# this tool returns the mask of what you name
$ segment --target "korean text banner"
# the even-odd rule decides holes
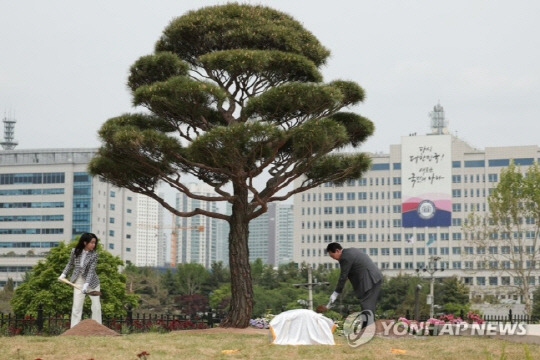
[[[415,227],[424,227],[451,226],[451,163],[451,135],[428,135],[426,136],[416,136],[402,137],[402,226],[406,228]]]

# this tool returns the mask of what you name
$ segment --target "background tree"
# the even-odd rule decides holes
[[[175,284],[177,288],[175,294],[190,295],[196,294],[200,294],[202,290],[203,286],[210,276],[208,271],[203,265],[194,263],[189,263],[187,264],[181,264],[177,265],[177,270],[175,274]]]
[[[162,311],[164,306],[167,304],[168,292],[163,283],[163,277],[156,269],[149,267],[137,267],[129,263],[124,269],[123,273],[126,277],[126,281],[128,292],[136,294],[138,297],[139,304],[138,308],[141,310]]]
[[[76,245],[76,241],[66,245],[63,241],[57,247],[51,248],[50,253],[27,273],[24,280],[15,290],[11,303],[14,312],[18,315],[37,314],[38,307],[41,303],[46,313],[71,314],[73,299],[73,288],[57,280],[68,261],[71,250]],[[134,307],[137,305],[137,295],[126,293],[126,277],[118,271],[119,266],[123,266],[123,262],[118,256],[114,256],[105,250],[98,244],[99,259],[96,270],[100,279],[102,311],[104,317],[114,317],[125,316],[126,312],[125,305],[130,305]],[[90,301],[87,296],[83,312],[90,312]]]
[[[469,309],[470,302],[469,299],[469,287],[461,282],[457,276],[443,277],[442,280],[435,283],[434,291],[435,295],[435,303],[442,306],[442,313],[449,314],[459,315],[462,309],[465,314]]]
[[[540,320],[540,286],[535,289],[535,290],[533,294],[533,303],[532,307],[531,316],[538,321]]]
[[[127,114],[108,120],[98,132],[103,144],[89,166],[91,174],[101,176],[111,183],[154,198],[174,214],[185,217],[203,215],[225,220],[229,223],[229,261],[232,291],[230,310],[221,327],[248,327],[253,305],[253,295],[248,247],[249,221],[266,212],[268,202],[285,200],[296,194],[328,182],[340,183],[360,177],[370,166],[369,156],[359,153],[339,153],[335,150],[357,148],[373,132],[374,126],[368,119],[353,113],[339,111],[364,100],[364,90],[354,82],[338,80],[323,84],[319,69],[330,54],[309,31],[287,14],[262,6],[243,5],[232,3],[189,12],[169,23],[156,45],[154,54],[142,57],[131,67],[128,85],[132,92],[134,105],[147,108],[145,114]],[[163,183],[193,199],[231,203],[232,215],[227,215],[198,208],[188,212],[179,211],[156,193],[158,183]],[[213,187],[216,196],[204,196],[190,192],[184,181],[187,174]],[[294,189],[290,187],[296,179],[302,179]]]
[[[417,285],[422,285],[419,298],[419,310],[420,314],[429,314],[429,307],[426,303],[426,297],[429,292],[429,282],[416,276],[404,275],[400,275],[393,277],[385,277],[381,289],[377,312],[384,318],[396,318],[401,316],[405,316],[409,311],[410,317],[414,317],[415,301],[415,293]]]
[[[12,311],[11,307],[10,302],[13,296],[14,290],[14,283],[12,278],[8,278],[8,279],[2,290],[0,290],[0,313],[9,313]]]
[[[466,239],[476,246],[477,251],[474,257],[485,269],[495,270],[500,275],[506,275],[508,279],[514,279],[508,283],[502,283],[503,287],[513,289],[520,297],[525,305],[525,310],[530,316],[531,310],[531,294],[540,263],[540,252],[538,241],[540,234],[540,170],[537,162],[530,166],[525,174],[512,161],[507,169],[502,169],[499,182],[488,198],[489,210],[486,215],[476,212],[469,214],[466,222],[463,227]]]
[[[209,278],[207,280],[207,284],[208,292],[218,288],[220,286],[225,283],[230,283],[230,272],[227,266],[226,268],[221,260],[218,262],[212,262],[210,272]]]

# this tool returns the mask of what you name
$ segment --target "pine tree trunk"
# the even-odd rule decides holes
[[[224,327],[243,328],[249,326],[249,322],[253,306],[253,295],[251,271],[249,260],[249,250],[248,246],[249,228],[249,223],[247,219],[248,211],[247,189],[239,189],[245,191],[245,194],[238,196],[239,200],[234,203],[230,222],[229,245],[229,263],[231,275],[231,291],[232,295],[229,311],[225,319],[221,322],[220,326]],[[235,195],[238,195],[238,191],[235,191]]]

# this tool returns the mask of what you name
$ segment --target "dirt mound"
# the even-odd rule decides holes
[[[121,336],[115,331],[110,329],[94,320],[89,319],[85,319],[72,328],[68,330],[60,335],[83,336]]]

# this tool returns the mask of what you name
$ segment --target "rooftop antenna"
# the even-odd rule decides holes
[[[4,141],[0,142],[0,144],[3,148],[5,150],[13,150],[18,144],[18,142],[14,140],[14,128],[16,121],[15,119],[4,116],[3,123],[4,121]]]
[[[445,119],[445,113],[443,107],[439,103],[433,107],[433,111],[429,113],[431,120],[431,125],[432,133],[439,135],[447,133],[447,127],[448,123]]]

